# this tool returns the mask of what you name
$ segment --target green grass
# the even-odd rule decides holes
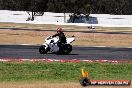
[[[97,63],[87,63],[83,62],[79,63],[67,63],[53,62],[49,63],[43,62],[37,62],[33,63],[29,62],[18,63],[14,62],[9,63],[7,62],[0,62],[0,79],[1,83],[3,81],[41,81],[58,82],[63,81],[61,82],[70,81],[78,81],[81,76],[81,68],[84,67],[88,70],[89,74],[89,78],[92,79],[127,79],[132,80],[132,64],[125,63],[123,64],[115,64],[105,63],[101,64]]]

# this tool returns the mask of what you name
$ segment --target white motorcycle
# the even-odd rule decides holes
[[[48,52],[60,54],[66,55],[70,53],[72,50],[72,46],[69,44],[71,43],[76,40],[75,39],[74,37],[68,38],[66,38],[66,43],[61,45],[62,46],[58,47],[57,43],[59,40],[60,39],[56,37],[52,38],[53,37],[49,36],[45,39],[45,43],[44,44],[40,46],[39,50],[40,54],[46,54]]]

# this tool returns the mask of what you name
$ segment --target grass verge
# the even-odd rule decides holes
[[[3,29],[7,28],[12,29],[24,29],[22,30],[26,29],[24,30],[29,29],[35,29],[36,30],[37,28],[38,32],[40,30],[56,30],[57,27],[61,27],[65,30],[63,31],[84,31],[85,32],[92,31],[92,30],[92,29],[88,29],[88,26],[83,26],[69,25],[61,25],[57,24],[59,25],[49,24],[34,24],[20,23],[14,23],[4,22],[0,22],[0,28],[2,29],[3,27]],[[130,27],[101,27],[97,26],[96,28],[95,26],[95,30],[94,28],[93,31],[96,32],[114,32],[117,33],[115,32],[119,33],[117,32],[124,33],[132,33],[132,28]]]
[[[43,41],[47,36],[52,35],[56,33],[56,31],[55,31],[58,26],[61,26],[65,32],[66,36],[66,37],[70,37],[74,35],[75,37],[75,42],[73,42],[73,45],[78,46],[100,46],[117,47],[132,47],[132,28],[118,28],[100,27],[96,27],[95,29],[91,30],[86,27],[88,26],[78,26],[66,25],[62,25],[44,24],[26,24],[8,23],[1,23],[0,21],[0,44],[30,44],[39,45],[43,44]]]
[[[132,80],[132,64],[126,63],[117,64],[103,63],[88,63],[84,62],[78,63],[67,63],[53,62],[49,63],[43,62],[34,62],[36,63],[27,62],[19,63],[13,62],[7,63],[9,62],[0,62],[0,82],[15,81],[39,81],[56,82],[78,82],[78,81],[81,76],[81,68],[84,67],[88,70],[89,74],[89,78],[92,79],[125,79]]]

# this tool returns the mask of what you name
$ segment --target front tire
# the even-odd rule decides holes
[[[39,49],[40,54],[46,54],[48,52],[45,48],[45,45],[41,45]]]

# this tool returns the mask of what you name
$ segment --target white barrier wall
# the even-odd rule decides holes
[[[98,24],[104,26],[114,26],[117,27],[115,26],[124,27],[132,27],[132,22],[131,18],[132,20],[132,15],[116,15],[102,14],[91,14],[92,17],[96,17],[98,21]]]
[[[33,21],[26,21],[29,16],[26,12],[27,11],[12,11],[4,10],[0,10],[0,22],[9,22],[22,23],[26,23],[41,24],[60,24],[67,25],[67,23],[64,23],[64,14],[62,13],[57,13],[45,12],[43,16],[39,16],[35,17],[35,20]],[[102,14],[90,14],[90,16],[89,20],[86,20],[87,23],[68,23],[68,25],[76,25],[87,26],[91,25],[96,26],[114,27],[132,27],[132,15],[118,15]],[[69,18],[69,15],[71,15],[67,13],[66,16],[66,22]],[[74,22],[78,22],[81,20],[79,19]]]

